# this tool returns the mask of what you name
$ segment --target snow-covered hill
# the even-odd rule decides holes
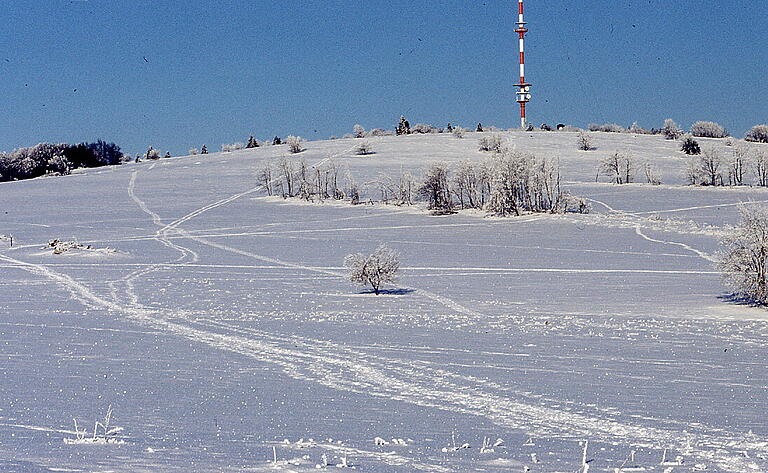
[[[377,180],[407,170],[418,177],[430,163],[485,159],[476,133],[367,138],[375,154],[355,156],[356,139],[304,143],[306,151],[292,156],[284,145],[80,171],[70,176],[0,184],[0,234],[13,235],[15,245],[0,250],[0,377],[0,471],[304,471],[348,465],[362,471],[583,471],[583,441],[591,470],[638,467],[663,471],[766,471],[768,424],[765,420],[768,325],[765,311],[730,301],[711,262],[726,224],[736,222],[739,202],[768,200],[768,191],[757,187],[710,188],[684,186],[688,157],[660,136],[596,133],[593,152],[576,151],[576,133],[503,133],[510,147],[560,161],[564,188],[591,201],[592,214],[530,214],[515,218],[487,218],[477,211],[435,217],[418,206],[306,202],[265,196],[256,176],[260,168],[281,158],[314,166],[332,161],[344,175],[363,185],[365,200],[378,198]],[[382,242],[401,252],[402,272],[398,284],[379,297],[348,283],[342,265],[345,254],[370,251]],[[642,184],[616,185],[595,176],[601,160],[617,151],[633,154],[639,163],[651,165],[664,184]],[[121,442],[77,442],[72,419],[89,428],[111,406]],[[47,243],[53,238],[82,245],[56,255]],[[725,155],[733,151],[723,140],[700,140]]]

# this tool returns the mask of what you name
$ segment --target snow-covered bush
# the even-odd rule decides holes
[[[591,137],[588,133],[584,131],[580,131],[577,136],[577,146],[579,150],[588,151],[593,149],[592,141]]]
[[[451,212],[453,206],[449,184],[449,171],[448,166],[444,163],[435,163],[429,168],[419,189],[419,194],[423,196],[427,199],[429,209],[439,213]]]
[[[701,149],[697,141],[690,137],[686,137],[681,146],[681,151],[688,155],[697,155],[701,153]]]
[[[497,133],[494,133],[489,135],[483,136],[479,139],[479,151],[489,151],[498,152],[502,149],[503,141],[501,134]]]
[[[768,125],[757,125],[753,127],[746,133],[745,138],[746,141],[765,143],[768,143]]]
[[[450,132],[454,135],[453,136],[460,139],[463,138],[466,132],[466,129],[460,126],[455,126],[457,127],[452,127],[452,131]]]
[[[365,137],[366,133],[365,128],[358,124],[355,124],[353,128],[353,134],[354,138],[361,138]]]
[[[633,122],[631,126],[626,130],[628,133],[637,134],[651,134],[651,132],[639,126],[637,122]]]
[[[296,136],[290,135],[292,136],[288,136],[285,142],[288,146],[289,152],[296,154],[304,150],[302,146],[303,138]]]
[[[192,148],[188,150],[188,154],[191,155],[197,155],[199,154],[199,150],[196,148]]]
[[[633,182],[636,171],[637,164],[633,156],[628,153],[615,152],[601,161],[599,172],[604,175],[609,177],[617,184],[627,184]]]
[[[145,159],[154,160],[160,159],[160,152],[152,147],[150,147],[145,154]]]
[[[222,144],[220,149],[224,152],[230,152],[240,150],[245,148],[245,145],[241,142],[234,142],[236,143],[228,144]]]
[[[675,140],[680,138],[684,134],[681,128],[671,119],[666,119],[662,127],[661,131],[667,140]]]
[[[440,133],[440,129],[429,124],[417,123],[411,127],[411,133],[420,134]]]
[[[589,131],[607,132],[616,133],[620,133],[625,132],[625,129],[619,125],[614,123],[608,123],[600,125],[592,123],[588,127]]]
[[[354,148],[354,153],[357,155],[366,155],[371,154],[373,153],[373,149],[371,143],[368,141],[364,141],[360,143]]]
[[[728,136],[728,134],[724,127],[714,122],[706,121],[698,121],[691,126],[691,134],[695,137],[724,138]]]
[[[394,136],[395,134],[396,133],[390,130],[386,130],[381,128],[373,128],[367,132],[365,136],[371,137],[388,136]]]
[[[724,248],[717,256],[718,267],[722,271],[725,283],[737,294],[746,297],[762,305],[768,303],[768,207],[760,205],[745,205],[740,206],[741,221],[721,242]]]
[[[380,292],[382,284],[391,283],[395,281],[400,265],[399,254],[385,245],[380,245],[369,257],[359,253],[348,255],[344,261],[344,266],[349,270],[349,278],[351,282],[362,285],[370,285],[377,296]]]

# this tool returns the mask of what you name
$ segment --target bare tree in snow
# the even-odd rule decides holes
[[[633,182],[634,177],[637,165],[633,156],[627,153],[615,152],[614,154],[607,157],[600,163],[600,172],[614,180],[618,184],[627,184]]]
[[[348,255],[344,261],[344,265],[349,271],[349,279],[354,283],[362,285],[370,285],[377,296],[380,292],[382,284],[390,283],[394,282],[400,265],[399,254],[385,245],[380,245],[371,255],[367,256],[360,253]]]
[[[420,194],[427,198],[429,209],[439,212],[447,212],[451,210],[453,206],[450,192],[449,181],[449,167],[444,163],[435,163],[429,169],[419,190]]]
[[[757,180],[757,185],[764,187],[768,185],[768,153],[762,150],[756,152],[752,161],[752,169],[755,176]]]

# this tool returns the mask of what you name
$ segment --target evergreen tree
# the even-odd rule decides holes
[[[282,144],[282,140],[277,136],[275,136],[273,140],[273,145],[280,145]]]
[[[483,128],[481,123],[478,123],[476,130],[476,132],[483,132]]]
[[[208,150],[205,144],[202,146],[201,153],[202,154],[208,154]]]
[[[251,135],[248,140],[246,147],[248,149],[255,148],[259,146],[258,141]]]

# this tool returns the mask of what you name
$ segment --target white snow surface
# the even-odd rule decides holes
[[[638,468],[681,471],[767,472],[768,311],[732,301],[713,264],[719,238],[737,219],[740,202],[768,202],[768,191],[756,187],[710,188],[684,186],[685,157],[678,143],[659,136],[593,133],[594,152],[577,151],[575,132],[507,132],[503,137],[518,150],[560,159],[565,188],[590,200],[594,211],[588,215],[526,215],[516,218],[489,218],[476,211],[435,217],[418,207],[310,203],[265,196],[254,177],[258,166],[283,156],[312,165],[331,159],[361,183],[406,169],[418,176],[431,162],[484,159],[476,133],[367,138],[376,154],[355,157],[356,139],[304,143],[307,150],[294,156],[278,146],[79,171],[70,176],[0,184],[0,233],[14,236],[14,246],[0,248],[0,472],[89,471],[306,471],[342,467],[371,472],[582,471],[584,440],[591,471]],[[382,242],[402,253],[399,282],[379,297],[347,282],[342,262],[346,254],[371,251]],[[630,151],[639,161],[654,165],[664,185],[595,183],[599,160],[614,151]],[[117,442],[85,446],[72,441],[72,419],[91,426],[112,405],[114,421],[124,428]],[[44,248],[50,239],[76,241],[94,249],[55,255]],[[702,144],[730,152],[724,140],[703,140]],[[665,450],[667,460],[683,456],[683,464],[660,463]]]

